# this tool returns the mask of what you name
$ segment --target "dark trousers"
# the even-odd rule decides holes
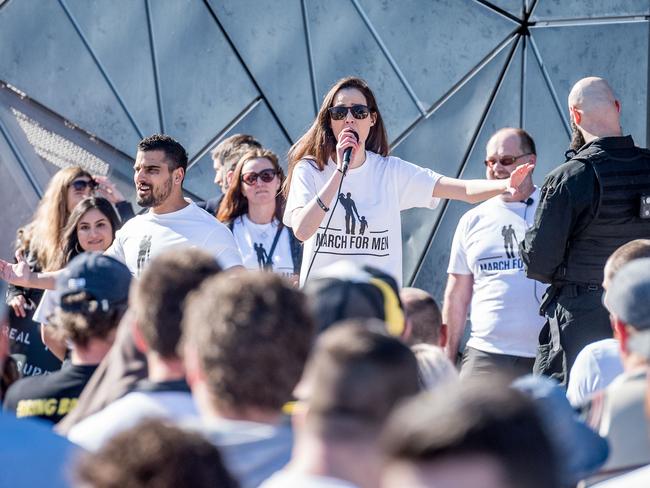
[[[572,285],[568,285],[559,290],[555,296],[545,301],[544,314],[546,318],[546,322],[540,333],[538,351],[534,368],[535,374],[543,374],[554,378],[566,386],[568,382],[570,370],[578,354],[586,345],[613,336],[608,313],[602,304],[602,288],[598,287],[591,289]]]
[[[488,375],[500,374],[507,377],[514,378],[532,373],[535,358],[531,358],[493,353],[478,350],[470,347],[466,347],[462,359],[460,374],[461,379],[479,376]]]

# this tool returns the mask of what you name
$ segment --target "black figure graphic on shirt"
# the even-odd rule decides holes
[[[266,251],[264,248],[262,243],[254,243],[254,249],[257,256],[258,266],[260,269],[264,269],[268,268],[267,264],[268,256]]]
[[[342,192],[338,198],[339,201],[345,210],[346,214],[345,213],[346,234],[350,234],[355,235],[355,230],[356,224],[355,213],[357,219],[359,216],[355,203],[352,199],[349,191],[345,197]]]
[[[139,244],[139,248],[137,260],[137,264],[138,276],[150,258],[150,253],[151,249],[152,237],[151,235],[145,235],[142,239]]]
[[[364,215],[359,219],[360,221],[360,226],[359,231],[360,235],[364,235],[366,229],[368,225],[367,221]]]
[[[516,241],[516,236],[515,231],[512,227],[512,224],[507,227],[503,225],[501,233],[504,239],[504,247],[506,254],[508,258],[515,258],[514,245]]]

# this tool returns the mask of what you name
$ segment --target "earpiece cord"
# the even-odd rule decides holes
[[[343,181],[346,175],[344,172],[339,185],[336,194],[336,200],[331,210],[330,215],[323,232],[319,243],[317,247],[312,256],[305,278],[303,283],[307,283],[308,279],[316,257],[320,250],[324,241],[332,219],[335,210],[339,202],[339,194],[340,196]],[[315,232],[318,233],[318,228]]]

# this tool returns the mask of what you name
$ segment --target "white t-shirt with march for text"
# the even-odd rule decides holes
[[[117,233],[114,241],[105,254],[119,260],[125,264],[134,276],[138,277],[151,259],[166,250],[178,246],[195,247],[203,250],[214,256],[220,265],[225,268],[243,264],[233,236],[229,229],[215,218],[189,200],[188,205],[177,211],[158,215],[150,210],[129,220]]]
[[[401,287],[402,277],[402,244],[400,211],[416,207],[435,208],[440,201],[431,194],[441,175],[392,156],[386,157],[367,151],[365,164],[349,170],[343,181],[340,194],[330,202],[324,202],[329,208],[315,234],[305,242],[300,281],[303,286],[314,252],[321,244],[310,273],[342,259],[351,260],[362,265],[370,265],[393,276]],[[294,168],[284,219],[285,225],[290,226],[292,213],[312,201],[336,170],[336,165],[331,159],[321,172],[315,162],[303,159]],[[326,234],[324,230],[332,211],[334,214]]]
[[[539,198],[539,189],[531,195],[533,202],[528,205],[523,202],[506,202],[500,197],[493,197],[465,213],[460,219],[452,243],[448,273],[473,276],[474,280],[470,315],[471,331],[467,346],[484,352],[533,358],[536,354],[539,332],[545,320],[539,314],[540,301],[546,286],[526,277],[524,266],[519,254],[518,244],[524,237],[526,230],[532,223]]]

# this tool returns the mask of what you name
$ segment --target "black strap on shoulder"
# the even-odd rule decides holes
[[[277,231],[276,232],[273,242],[268,254],[267,255],[267,263],[266,261],[267,266],[272,266],[272,258],[277,244],[280,236],[284,227],[283,223],[279,222]]]

